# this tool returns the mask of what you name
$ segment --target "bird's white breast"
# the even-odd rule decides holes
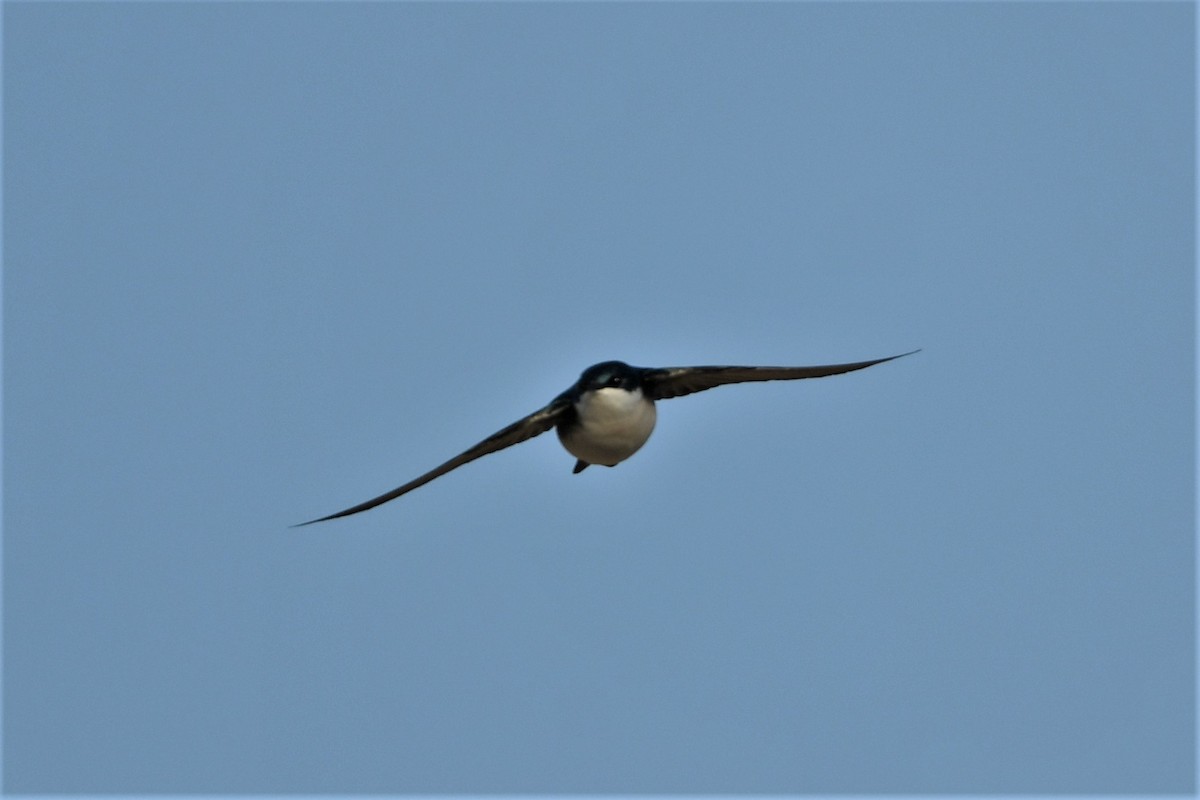
[[[656,414],[654,403],[646,399],[640,389],[632,391],[608,387],[587,393],[576,403],[577,423],[566,430],[559,428],[559,437],[563,445],[571,454],[588,463],[613,466],[631,456],[647,441],[655,426]]]

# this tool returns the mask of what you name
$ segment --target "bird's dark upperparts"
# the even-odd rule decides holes
[[[293,526],[297,527],[364,512],[409,492],[473,460],[527,440],[555,428],[563,447],[577,459],[573,472],[578,473],[594,463],[611,467],[632,456],[648,439],[657,420],[655,402],[734,383],[813,378],[830,376],[859,370],[919,352],[919,350],[872,360],[829,365],[800,367],[706,366],[652,368],[636,367],[620,361],[601,362],[585,369],[578,380],[544,407],[515,422],[426,473],[382,495],[336,513]]]

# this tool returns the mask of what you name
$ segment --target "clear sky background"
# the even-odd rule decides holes
[[[1185,3],[819,4],[32,4],[4,3],[4,787],[8,792],[109,793],[1169,793],[1194,789],[1194,5]],[[548,401],[591,363],[615,357],[639,365],[832,363],[920,349],[921,354],[854,374],[814,381],[734,387],[661,403],[658,431],[630,462],[577,475],[552,433],[467,466],[395,502],[347,520],[289,529],[397,486]]]

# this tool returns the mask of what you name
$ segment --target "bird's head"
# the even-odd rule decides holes
[[[593,365],[582,372],[578,386],[585,391],[607,388],[618,388],[630,391],[640,388],[641,384],[641,378],[640,371],[621,361],[607,361]]]

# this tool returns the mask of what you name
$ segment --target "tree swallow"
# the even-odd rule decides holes
[[[297,527],[359,513],[393,500],[473,460],[533,438],[555,427],[562,446],[577,459],[572,472],[576,474],[594,464],[612,467],[636,453],[650,437],[656,422],[655,402],[734,383],[825,377],[859,370],[918,352],[914,350],[900,355],[854,363],[801,367],[704,366],[653,368],[635,367],[620,361],[606,361],[585,369],[577,382],[544,407],[506,427],[430,471],[382,495],[336,513],[293,526]]]

